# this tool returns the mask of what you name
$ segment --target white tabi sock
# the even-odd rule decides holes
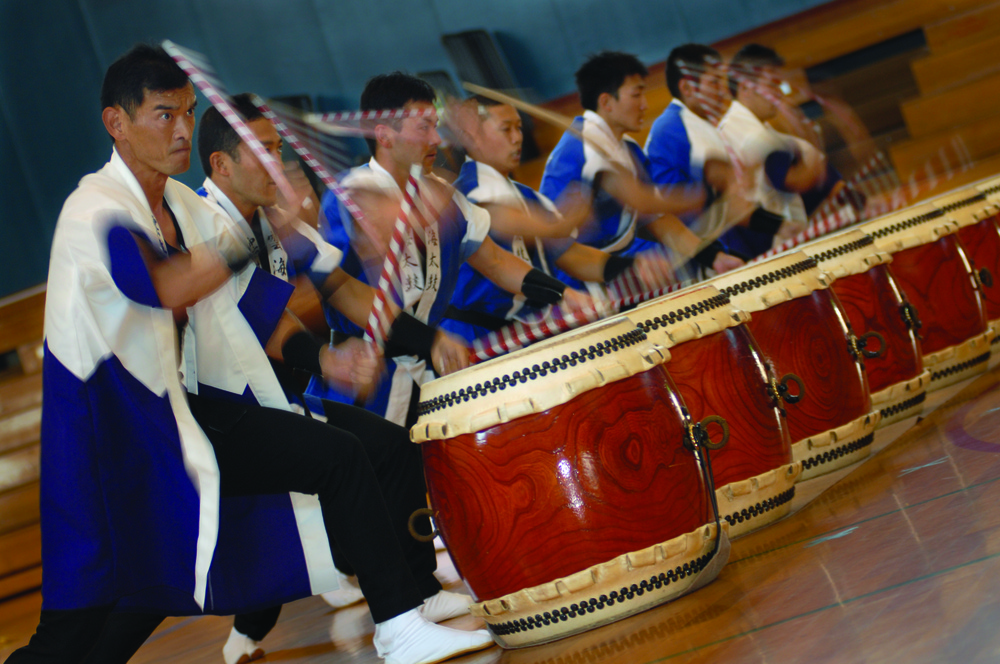
[[[430,623],[421,616],[416,608],[391,619],[377,624],[373,641],[379,656],[385,659],[386,664],[432,664],[464,654],[489,647],[493,642],[489,633],[485,630],[465,631],[452,629]]]
[[[423,618],[431,622],[438,623],[453,618],[469,614],[469,607],[473,602],[472,598],[467,595],[442,590],[425,600],[423,605],[417,608]]]
[[[364,600],[364,596],[357,584],[356,579],[347,576],[335,569],[335,571],[340,587],[336,590],[320,594],[326,603],[335,609],[341,608],[355,604]]]
[[[259,646],[259,642],[253,640],[238,631],[234,626],[223,649],[223,656],[226,664],[246,664],[251,661],[259,659],[263,657],[265,653],[263,649]]]

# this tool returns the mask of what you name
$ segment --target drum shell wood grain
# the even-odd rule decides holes
[[[983,287],[980,292],[986,314],[986,319],[990,321],[1000,319],[1000,228],[998,215],[992,215],[973,225],[964,227],[958,231],[959,240],[974,270],[978,271],[984,269],[988,270],[992,279],[992,285]]]
[[[882,335],[886,344],[885,352],[881,357],[865,358],[864,364],[870,391],[874,394],[901,382],[914,379],[923,372],[923,353],[918,337],[907,323],[902,311],[906,301],[900,288],[892,274],[891,266],[883,264],[874,266],[866,272],[839,278],[831,286],[844,310],[855,334],[859,336],[867,332],[874,331]]]
[[[693,419],[698,422],[711,415],[722,416],[729,424],[730,438],[725,447],[710,452],[714,482],[717,488],[753,477],[792,462],[791,444],[786,424],[769,390],[769,372],[749,330],[741,324],[672,348],[671,359],[661,367],[669,373]],[[720,433],[717,425],[710,425],[708,431],[713,440],[718,440]]]
[[[591,566],[693,531],[713,519],[698,459],[682,444],[683,428],[680,402],[669,378],[660,370],[650,370],[582,394],[569,402],[539,414],[525,417],[476,433],[423,443],[425,472],[436,524],[460,573],[478,600],[492,599],[578,572]]]
[[[921,322],[921,327],[918,332],[922,351],[925,356],[962,343],[987,331],[987,322],[983,303],[978,289],[974,286],[969,262],[956,235],[952,234],[929,243],[903,250],[893,255],[892,271],[907,300],[915,306]]]
[[[752,319],[747,324],[772,370],[779,379],[786,373],[797,374],[804,382],[805,394],[799,402],[784,404],[790,437],[793,443],[848,423],[870,412],[871,402],[869,390],[862,366],[851,356],[848,338],[849,331],[846,316],[830,289],[823,289],[752,314]]]

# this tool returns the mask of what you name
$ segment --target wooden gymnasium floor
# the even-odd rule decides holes
[[[792,516],[733,543],[730,562],[715,582],[695,594],[615,624],[545,646],[506,652],[496,647],[456,661],[465,663],[576,664],[673,662],[754,663],[998,662],[1000,656],[1000,371],[996,370],[929,398],[936,409],[919,422],[898,423],[878,435],[875,455],[858,465],[799,486]],[[286,607],[275,631],[268,637],[266,662],[348,664],[379,661],[372,646],[372,623],[365,604],[333,612],[315,596]],[[196,664],[221,662],[221,647],[232,623],[227,618],[203,617],[167,620],[131,661]],[[25,642],[36,624],[39,598],[34,594],[6,604],[0,617],[0,659]],[[456,627],[474,628],[478,623],[470,616],[451,621]],[[443,553],[442,573],[460,586]]]

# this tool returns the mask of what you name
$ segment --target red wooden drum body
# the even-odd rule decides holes
[[[976,190],[985,195],[989,205],[995,206],[993,210],[1000,210],[1000,177],[977,185]],[[987,314],[991,322],[995,335],[992,341],[991,367],[997,363],[1000,357],[1000,321],[992,317],[992,304],[987,303]],[[994,284],[991,290],[1000,290],[1000,274],[994,273],[992,275]],[[994,217],[995,225],[1000,226],[1000,214]]]
[[[869,455],[879,415],[871,412],[871,400],[864,372],[845,313],[827,287],[829,277],[818,269],[815,260],[800,252],[792,252],[712,279],[712,284],[731,297],[734,305],[751,313],[751,320],[746,324],[777,377],[789,373],[799,376],[805,387],[800,400],[785,407],[794,458],[803,464],[802,479],[808,479],[854,462]]]
[[[794,484],[801,472],[801,464],[793,462],[789,436],[781,410],[772,390],[772,377],[751,334],[743,324],[749,317],[730,303],[729,297],[710,286],[695,288],[649,302],[627,314],[654,342],[671,349],[671,359],[662,366],[672,378],[693,420],[700,422],[712,416],[721,416],[727,424],[729,438],[722,448],[709,452],[720,512],[729,524],[731,537],[736,537],[773,522],[788,513],[794,493]],[[717,439],[713,426],[708,426],[709,435]]]
[[[930,390],[938,389],[985,371],[988,365],[992,332],[988,327],[983,303],[968,260],[955,233],[962,226],[945,212],[926,204],[864,224],[862,229],[874,237],[878,247],[893,254],[892,272],[908,300],[916,309],[921,325],[919,332],[925,367],[931,372]]]
[[[458,569],[479,602],[472,612],[483,617],[501,646],[516,647],[541,643],[604,624],[661,603],[689,590],[697,571],[711,562],[716,529],[700,457],[684,444],[688,423],[674,387],[659,366],[670,353],[654,345],[626,318],[594,324],[432,382],[422,387],[419,419],[410,436],[423,444],[425,472],[436,524]],[[645,592],[631,592],[634,583]]]
[[[848,230],[804,245],[800,250],[816,259],[821,269],[836,278],[831,287],[846,314],[853,332],[864,340],[869,335],[879,337],[867,342],[864,363],[873,406],[881,414],[880,427],[921,413],[930,381],[930,373],[924,370],[920,343],[916,333],[916,315],[905,299],[890,270],[891,255],[878,250],[872,237],[858,230]]]
[[[991,346],[994,356],[1000,351],[1000,339],[995,335],[1000,328],[1000,231],[998,211],[1000,207],[997,203],[988,201],[987,194],[972,188],[934,200],[932,204],[957,220],[962,226],[956,233],[970,263],[978,284],[988,324],[995,334]]]

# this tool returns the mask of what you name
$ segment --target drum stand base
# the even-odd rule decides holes
[[[913,379],[897,383],[872,395],[872,408],[880,413],[881,417],[877,427],[881,428],[921,413],[926,399],[926,394],[931,382],[931,373],[928,369]]]
[[[840,427],[823,432],[799,441],[792,445],[793,459],[802,463],[803,471],[799,481],[807,480],[846,466],[869,456],[874,435],[874,431],[882,416],[877,410]]]
[[[624,554],[567,577],[494,599],[473,604],[470,608],[472,614],[483,618],[495,640],[502,648],[519,648],[547,643],[613,622],[665,603],[700,587],[713,580],[729,557],[728,525],[723,521],[718,553],[712,555],[716,539],[716,526],[713,522],[691,532],[638,551]]]
[[[716,490],[717,501],[720,514],[729,525],[729,534],[731,539],[736,538],[776,521],[789,513],[794,493],[794,485],[798,480],[802,472],[802,466],[799,461],[779,467],[745,480],[730,483]]]
[[[988,368],[995,331],[991,326],[986,332],[962,343],[948,347],[936,352],[924,355],[923,360],[925,369],[931,371],[931,383],[927,391],[934,391],[985,372]]]

